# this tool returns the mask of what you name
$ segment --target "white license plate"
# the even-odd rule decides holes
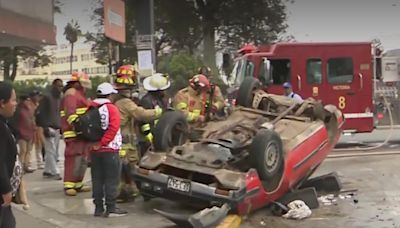
[[[191,183],[188,181],[187,181],[180,179],[172,177],[169,177],[167,181],[167,188],[187,193],[189,193],[191,189]]]

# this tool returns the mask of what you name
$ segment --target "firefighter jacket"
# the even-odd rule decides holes
[[[125,97],[121,97],[114,103],[118,108],[120,112],[121,118],[121,130],[123,139],[123,143],[130,143],[135,145],[136,137],[134,125],[136,121],[142,121],[149,122],[154,120],[158,118],[162,113],[155,109],[145,109],[135,104],[131,99]]]
[[[157,94],[157,92],[148,92],[140,101],[140,106],[141,106],[146,109],[152,109],[161,108],[164,112],[168,107],[168,100],[165,98]],[[139,123],[141,135],[140,133],[139,141],[143,141],[152,142],[153,140],[152,128],[156,125],[158,119],[153,120],[155,121],[150,121],[148,122],[142,121]]]
[[[89,101],[85,97],[83,91],[80,91],[74,88],[69,88],[65,93],[63,98],[61,101],[60,115],[61,117],[61,126],[64,138],[65,140],[73,139],[77,137],[77,135],[72,124],[78,117],[80,115],[84,114],[87,110],[89,105]]]
[[[181,90],[176,94],[173,100],[173,107],[178,110],[180,110],[184,112],[187,118],[188,122],[196,122],[200,116],[206,116],[206,111],[209,105],[210,105],[217,110],[213,111],[221,111],[224,107],[224,99],[221,92],[220,87],[216,86],[212,89],[213,95],[211,98],[211,92],[203,92],[198,94],[192,87],[188,86],[188,87]],[[212,104],[210,104],[211,99],[212,97]]]

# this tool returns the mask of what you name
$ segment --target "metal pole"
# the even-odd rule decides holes
[[[111,77],[112,73],[112,43],[111,39],[107,38],[108,40],[108,60],[109,74]]]

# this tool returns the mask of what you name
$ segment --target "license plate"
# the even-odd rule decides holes
[[[191,189],[191,183],[188,181],[172,177],[169,177],[167,181],[167,188],[170,189],[187,193],[189,193]]]

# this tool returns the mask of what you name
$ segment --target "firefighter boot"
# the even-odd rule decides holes
[[[77,188],[76,187],[76,191],[79,192],[90,192],[91,191],[91,187],[86,185],[81,186],[83,187]]]
[[[75,189],[69,188],[70,189],[65,189],[65,195],[70,196],[76,196],[77,195],[77,191]]]

